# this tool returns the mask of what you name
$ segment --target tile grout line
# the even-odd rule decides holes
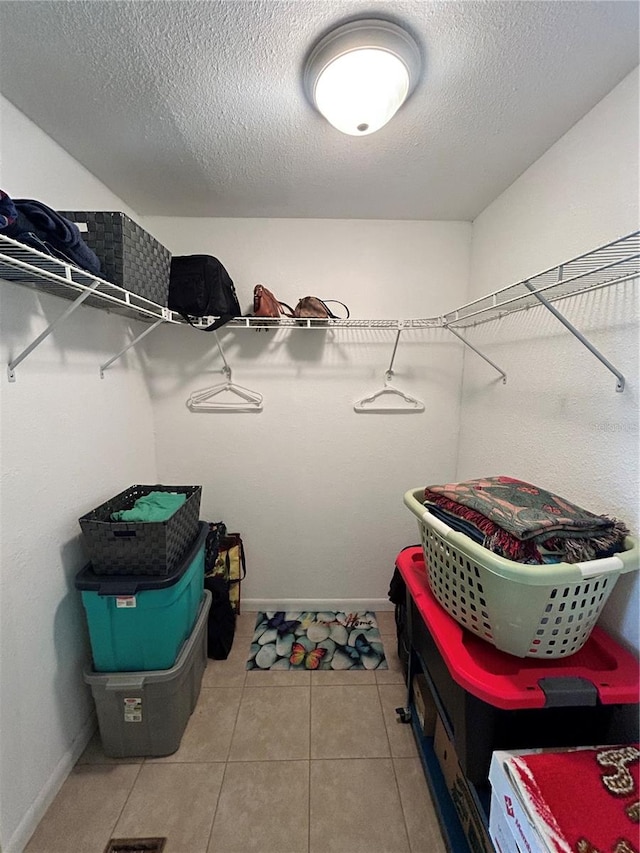
[[[223,773],[215,805],[211,819],[211,824],[206,843],[206,853],[208,853],[213,837],[213,833],[215,822],[215,820],[220,802],[223,787],[229,762],[224,762],[224,766]]]
[[[116,837],[115,833],[117,825],[122,816],[141,773],[144,765],[144,759],[138,766],[138,771],[136,774],[130,789],[114,823],[106,843],[108,843],[110,839]]]
[[[246,688],[246,673],[245,675],[245,679],[240,689],[240,697],[233,725],[225,760],[225,764],[228,764],[230,759],[231,749],[235,735],[237,726],[237,722],[240,714],[240,710],[242,705]]]
[[[396,759],[392,758],[392,768],[398,792],[399,801],[403,819],[408,850],[411,852],[413,849],[407,823],[406,811],[401,794],[396,771],[395,760]]]
[[[217,813],[229,764],[229,758],[233,739],[235,734],[241,706],[243,700],[246,683],[246,670],[245,677],[242,685],[240,689],[240,696],[227,751],[224,763],[223,773],[212,817],[210,831],[208,837],[206,850],[208,851],[213,839],[213,834],[215,823]]]
[[[412,848],[406,816],[406,812],[404,807],[396,770],[395,759],[393,752],[388,726],[384,711],[384,706],[380,689],[384,685],[380,684],[376,680],[376,687],[381,708],[384,726],[388,744],[392,770],[399,802],[403,819],[403,823],[407,845],[407,850],[411,853]],[[385,657],[387,657],[386,648],[385,650]]]
[[[310,673],[309,678],[309,733],[308,756],[308,792],[307,799],[308,803],[307,810],[308,825],[307,830],[307,853],[311,852],[311,758],[312,728],[313,698],[314,684],[313,673]]]

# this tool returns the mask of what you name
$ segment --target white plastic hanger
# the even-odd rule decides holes
[[[386,413],[390,412],[401,413],[418,413],[425,410],[425,405],[419,400],[409,395],[392,385],[390,381],[393,375],[393,365],[402,329],[398,329],[390,364],[385,374],[384,386],[373,394],[362,399],[354,404],[354,411],[361,413]],[[375,405],[376,401],[386,397],[394,397],[401,402],[391,403]]]
[[[257,392],[252,391],[237,384],[232,381],[231,369],[225,357],[216,332],[213,332],[216,342],[224,363],[222,371],[226,377],[226,381],[205,389],[191,393],[186,405],[193,411],[262,412],[263,396]]]

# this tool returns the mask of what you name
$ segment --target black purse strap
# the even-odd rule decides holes
[[[329,315],[333,319],[348,319],[350,316],[350,312],[347,306],[343,303],[338,300],[329,299],[331,300],[320,300],[326,309]],[[346,318],[341,318],[336,315],[332,313],[327,304],[327,302],[335,303],[339,304],[344,308],[346,312]]]

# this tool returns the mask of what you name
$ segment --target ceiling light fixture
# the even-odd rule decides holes
[[[368,135],[380,129],[390,120],[414,89],[421,70],[420,51],[414,39],[401,27],[383,20],[361,20],[342,25],[322,38],[312,50],[305,67],[304,82],[309,99],[330,124],[344,133],[357,136]]]

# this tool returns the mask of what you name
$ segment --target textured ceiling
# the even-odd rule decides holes
[[[620,81],[639,62],[639,6],[637,2],[577,2],[573,0],[466,2],[417,0],[189,0],[50,2],[0,0],[0,88],[6,97],[141,215],[426,219],[472,219]],[[342,135],[326,123],[307,102],[300,80],[305,58],[313,43],[329,28],[350,18],[380,16],[404,25],[418,38],[425,67],[417,89],[388,126],[361,139]]]

